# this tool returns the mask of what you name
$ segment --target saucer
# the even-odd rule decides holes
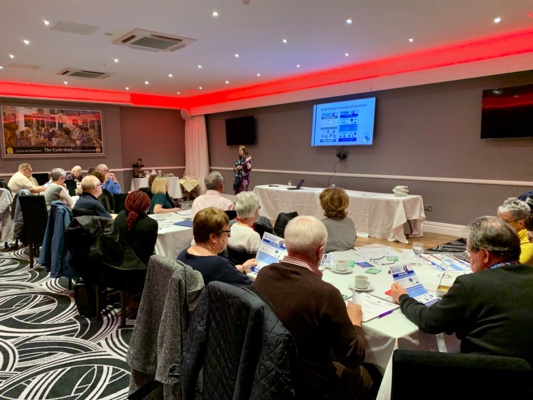
[[[365,289],[360,289],[353,286],[353,284],[349,284],[349,288],[350,290],[354,290],[358,292],[365,292],[372,291],[374,289],[372,285],[370,285]]]
[[[331,271],[338,274],[349,274],[353,272],[352,268],[351,270],[350,268],[345,271],[339,271],[335,269],[331,268],[330,269]]]

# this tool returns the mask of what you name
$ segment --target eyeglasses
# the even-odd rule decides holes
[[[221,235],[222,233],[226,233],[227,237],[230,237],[231,233],[231,231],[229,230],[224,230],[219,232],[218,231],[218,235]]]
[[[466,260],[469,260],[471,256],[471,252],[469,251],[465,251],[464,250],[463,255]]]
[[[100,184],[98,184],[94,186],[95,188],[103,186]]]
[[[502,219],[505,223],[510,224],[517,221],[519,221],[522,219],[516,219],[509,221],[503,218],[499,218]]]
[[[527,237],[530,243],[533,243],[533,232],[528,232],[528,233]]]

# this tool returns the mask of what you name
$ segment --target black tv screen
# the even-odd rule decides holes
[[[523,86],[509,87],[485,90],[483,91],[482,108],[481,139],[509,138],[526,138],[533,137],[533,85],[525,85]]]
[[[227,146],[256,144],[256,137],[255,120],[254,116],[248,116],[244,117],[225,119],[226,135],[226,142]]]

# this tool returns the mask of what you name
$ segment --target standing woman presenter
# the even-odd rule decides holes
[[[249,154],[245,146],[241,145],[239,148],[238,153],[239,157],[235,163],[233,170],[235,174],[233,187],[235,195],[241,192],[248,191],[249,184],[250,180],[250,172],[252,168],[252,158]]]

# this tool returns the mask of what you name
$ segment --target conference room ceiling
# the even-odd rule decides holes
[[[497,44],[500,40],[515,36],[530,42],[533,29],[533,0],[250,0],[248,5],[242,0],[18,0],[2,2],[0,46],[0,83],[31,84],[139,94],[188,98],[207,94],[228,93],[286,82],[285,89],[290,90],[290,80],[316,77],[301,85],[309,87],[326,84],[318,78],[323,74],[335,74],[336,70],[356,70],[361,65],[393,64],[396,57],[412,61],[408,68],[415,71],[421,54],[430,57],[467,47],[472,43]],[[114,40],[130,40],[136,29],[184,38],[185,47],[174,51],[150,51],[114,44]],[[445,63],[460,63],[465,61],[458,58]],[[515,54],[529,51],[521,47]],[[478,58],[491,57],[495,55],[482,55]],[[92,76],[83,78],[75,75]]]

